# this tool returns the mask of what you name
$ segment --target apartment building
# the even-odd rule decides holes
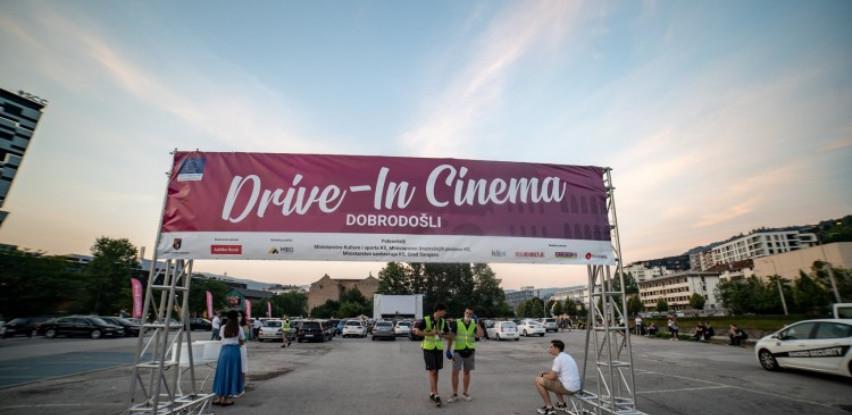
[[[720,303],[715,295],[715,289],[719,281],[718,273],[690,271],[686,271],[659,277],[638,283],[640,300],[646,310],[655,310],[659,300],[664,299],[668,304],[670,310],[679,310],[690,309],[689,298],[696,293],[705,297],[705,310],[710,310],[720,308]]]

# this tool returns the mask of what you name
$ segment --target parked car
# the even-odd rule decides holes
[[[498,341],[505,340],[512,340],[519,341],[519,333],[517,325],[512,321],[498,321],[494,323],[493,332],[493,337],[489,337]]]
[[[412,327],[412,322],[405,320],[401,320],[396,323],[394,327],[394,332],[395,336],[408,336],[411,331]]]
[[[111,337],[120,337],[124,336],[124,329],[120,326],[112,325],[101,319],[96,317],[71,316],[51,320],[41,325],[40,328],[48,338],[53,338],[59,336],[85,336],[97,339],[104,336]]]
[[[394,332],[394,326],[392,322],[388,321],[377,321],[374,326],[372,332],[372,340],[376,341],[375,340],[383,338],[387,338],[392,340],[396,340],[396,336]]]
[[[202,318],[190,318],[190,330],[195,330],[212,331],[212,321]]]
[[[525,319],[518,325],[518,329],[521,335],[525,336],[529,336],[538,335],[543,337],[545,335],[546,331],[543,325],[535,320],[529,319]]]
[[[496,328],[495,330],[496,321],[494,320],[488,319],[483,321],[483,325],[486,339],[494,339],[496,332],[495,334]]]
[[[791,324],[772,334],[761,338],[755,345],[755,357],[764,369],[774,371],[783,368],[793,368],[835,374],[852,378],[852,319],[821,319],[801,321]]]
[[[330,320],[326,320],[326,323],[327,327],[331,328],[332,334],[334,336],[335,336],[342,333],[342,327],[340,327],[340,322],[341,324],[342,320],[336,319],[328,319]]]
[[[538,321],[544,326],[546,332],[558,332],[558,327],[557,322],[555,318],[543,318]]]
[[[367,336],[367,329],[365,325],[359,320],[355,319],[345,320],[342,332],[342,337],[360,337],[362,338]]]
[[[118,317],[98,317],[101,319],[110,324],[122,327],[124,330],[125,336],[132,337],[138,337],[141,326],[140,324],[132,322],[124,318]]]
[[[349,320],[341,320],[337,323],[336,328],[336,333],[342,335],[344,331],[345,323],[345,322]]]
[[[262,342],[266,340],[283,340],[283,320],[277,319],[267,319],[262,322],[262,325],[258,333],[258,340]]]
[[[326,326],[326,323],[318,320],[303,320],[300,325],[297,334],[297,342],[310,341],[316,341],[323,342],[332,340],[333,336],[332,328]]]
[[[10,320],[3,325],[3,332],[2,336],[5,338],[23,335],[30,337],[38,333],[37,332],[38,325],[43,322],[49,320],[49,317],[22,317]]]

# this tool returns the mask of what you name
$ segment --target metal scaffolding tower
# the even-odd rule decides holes
[[[587,265],[589,295],[585,350],[582,380],[582,391],[575,395],[570,411],[576,415],[595,414],[644,415],[636,409],[636,390],[627,311],[622,259],[612,180],[611,169],[606,169],[604,179],[608,194],[607,207],[613,245],[613,253],[616,257],[615,274],[609,265]],[[594,380],[596,384],[590,389],[589,380]]]

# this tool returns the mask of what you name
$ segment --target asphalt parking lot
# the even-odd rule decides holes
[[[548,368],[551,360],[544,350],[549,339],[562,338],[568,346],[568,350],[581,364],[585,332],[547,334],[545,338],[523,338],[517,342],[478,342],[477,363],[471,390],[474,401],[448,404],[436,409],[427,399],[427,380],[418,343],[406,340],[373,342],[368,339],[336,339],[327,343],[293,344],[293,348],[281,349],[279,343],[250,343],[249,348],[249,374],[250,390],[230,408],[214,407],[216,413],[250,414],[287,413],[314,414],[433,414],[437,412],[464,414],[531,414],[541,404],[532,387],[532,380],[536,373]],[[653,414],[852,414],[852,382],[845,378],[790,371],[775,373],[764,371],[753,358],[752,350],[716,345],[633,338],[639,410]],[[130,370],[128,366],[114,368],[0,389],[0,413],[79,414],[118,414],[126,407]],[[89,347],[133,347],[132,339],[95,341],[81,339],[60,341],[52,346],[61,354]],[[439,388],[444,399],[450,394],[449,363],[441,373]],[[202,366],[197,372],[202,380],[212,369]],[[210,389],[210,380],[203,387]],[[50,340],[41,339],[39,345]]]

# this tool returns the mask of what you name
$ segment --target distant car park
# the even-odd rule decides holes
[[[123,337],[125,332],[122,327],[110,324],[97,317],[71,316],[51,320],[46,322],[41,325],[39,330],[43,332],[46,337],[51,338],[59,336],[77,337],[81,336],[96,339],[103,337]]]

